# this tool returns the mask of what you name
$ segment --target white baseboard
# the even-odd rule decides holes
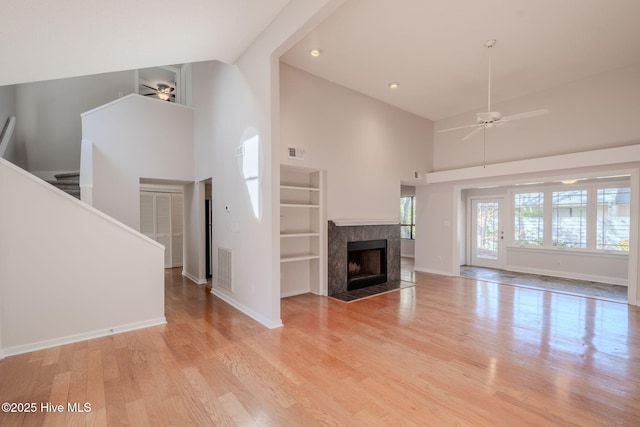
[[[450,272],[439,270],[427,269],[418,267],[414,267],[414,271],[425,273],[440,275],[445,276],[452,276],[454,275]]]
[[[281,291],[281,298],[285,298],[293,296],[300,295],[308,293],[312,293],[311,292],[310,288],[304,288],[306,289],[301,289],[285,291]]]
[[[207,284],[207,280],[205,279],[200,279],[183,270],[181,275],[187,278],[198,285]]]
[[[166,319],[163,315],[163,317],[109,328],[73,335],[16,346],[2,349],[1,351],[5,356],[11,356],[25,353],[73,343],[111,335],[159,325],[166,324]]]
[[[264,326],[270,329],[278,328],[283,326],[281,319],[276,320],[278,321],[273,321],[262,316],[251,309],[238,302],[229,296],[225,293],[216,288],[216,286],[212,286],[211,293],[224,301],[233,307],[245,314]]]
[[[616,278],[571,272],[571,273],[554,270],[549,270],[533,268],[524,268],[516,266],[505,266],[504,270],[516,272],[520,273],[541,275],[561,278],[578,280],[596,282],[622,286],[628,286],[628,280],[623,278]]]

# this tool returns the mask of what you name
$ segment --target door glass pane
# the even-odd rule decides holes
[[[477,234],[476,253],[476,258],[498,260],[498,241],[499,237],[498,210],[499,202],[477,202],[477,225],[476,230]]]

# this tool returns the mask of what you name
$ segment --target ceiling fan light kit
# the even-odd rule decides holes
[[[438,130],[437,133],[446,132],[466,128],[475,128],[471,132],[461,139],[466,140],[473,136],[481,130],[493,128],[512,121],[549,114],[549,110],[545,109],[535,110],[502,117],[501,112],[491,111],[491,50],[496,45],[496,39],[489,39],[484,43],[489,53],[488,70],[487,110],[487,112],[476,113],[476,124],[461,126]]]

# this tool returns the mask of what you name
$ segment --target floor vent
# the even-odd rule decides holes
[[[232,251],[229,249],[218,247],[218,271],[217,284],[221,287],[230,291],[232,291]]]

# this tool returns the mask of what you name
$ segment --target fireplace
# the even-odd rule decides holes
[[[387,282],[386,266],[387,262],[387,240],[371,240],[367,241],[347,242],[347,290],[353,290]]]
[[[355,220],[351,220],[346,223],[342,222],[339,226],[333,221],[328,221],[328,257],[327,274],[328,295],[333,295],[381,283],[400,281],[400,225],[387,223],[381,224],[363,220],[364,224],[354,224]],[[350,256],[360,257],[360,259],[351,259]],[[365,273],[368,278],[364,279]],[[350,251],[355,253],[349,255]]]

